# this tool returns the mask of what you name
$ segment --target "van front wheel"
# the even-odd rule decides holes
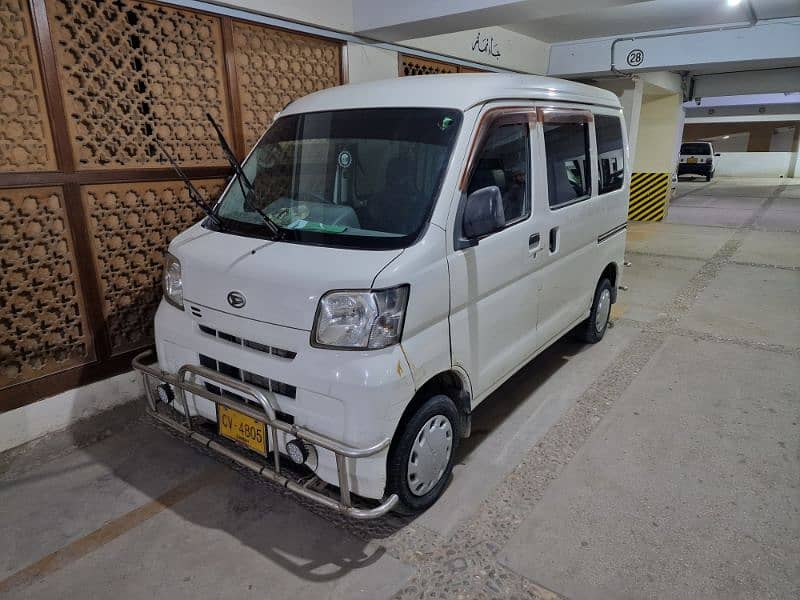
[[[397,494],[401,501],[396,510],[403,513],[412,514],[427,509],[441,496],[451,475],[455,453],[460,437],[458,412],[453,402],[448,396],[440,394],[434,396],[418,408],[398,433],[391,447],[387,463],[387,481],[389,492]]]
[[[597,343],[603,338],[608,326],[613,296],[613,289],[609,280],[604,278],[598,283],[595,293],[589,317],[587,320],[580,325],[578,331],[582,340],[589,343]]]

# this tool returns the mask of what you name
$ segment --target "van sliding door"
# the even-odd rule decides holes
[[[597,247],[596,214],[599,209],[595,199],[597,195],[596,168],[597,164],[592,112],[585,110],[555,107],[538,109],[545,155],[547,206],[542,212],[541,226],[547,245],[543,253],[543,287],[540,301],[538,323],[543,343],[561,335],[583,317],[589,306],[595,283],[595,261],[593,255]]]

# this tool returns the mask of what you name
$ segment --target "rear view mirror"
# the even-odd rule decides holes
[[[463,214],[462,230],[464,237],[470,240],[475,240],[503,228],[505,224],[505,219],[501,192],[497,186],[489,186],[472,192],[467,198]]]
[[[720,153],[716,153],[715,152],[714,156],[718,157],[722,155]]]

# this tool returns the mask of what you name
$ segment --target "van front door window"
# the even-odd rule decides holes
[[[471,193],[484,187],[497,186],[502,195],[505,221],[509,224],[528,216],[530,212],[530,200],[528,192],[530,178],[528,171],[529,159],[528,124],[526,120],[519,123],[508,123],[493,127],[485,142],[470,181],[467,192]]]

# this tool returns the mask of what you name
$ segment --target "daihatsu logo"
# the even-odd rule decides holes
[[[228,303],[234,308],[238,309],[244,307],[246,303],[246,299],[243,294],[237,291],[232,291],[228,293],[227,298]]]

